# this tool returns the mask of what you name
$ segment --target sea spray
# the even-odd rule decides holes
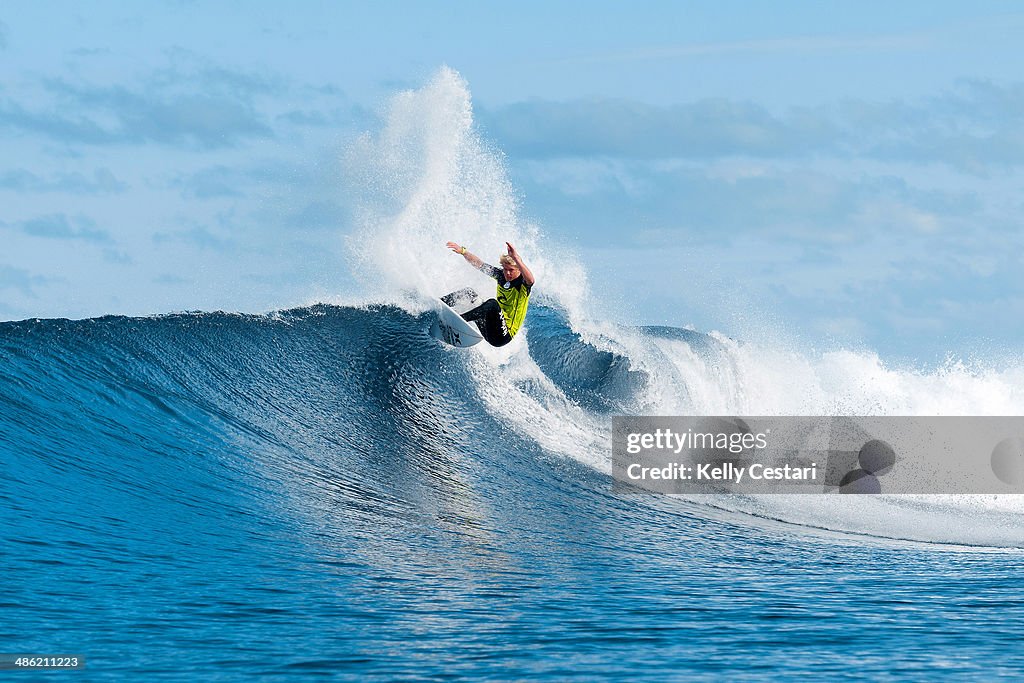
[[[559,309],[573,341],[564,350],[581,344],[612,359],[629,391],[604,402],[629,414],[785,415],[1014,414],[1024,410],[1024,379],[1019,368],[970,370],[956,363],[932,372],[892,368],[871,352],[842,350],[815,354],[777,344],[736,340],[715,332],[705,335],[672,328],[629,328],[594,315],[586,286],[587,274],[573,255],[520,217],[520,203],[508,175],[502,154],[483,138],[474,121],[472,99],[466,82],[453,69],[442,67],[423,88],[396,93],[383,109],[380,129],[363,135],[346,152],[347,185],[357,212],[358,229],[349,237],[351,266],[371,299],[418,311],[431,298],[470,284],[485,293],[494,284],[443,247],[448,239],[464,244],[486,261],[494,262],[507,240],[515,244],[538,277],[534,298]],[[567,456],[607,473],[609,469],[608,414],[593,409],[574,386],[556,383],[548,374],[558,362],[544,362],[530,347],[533,313],[514,343],[503,349],[476,348],[462,359],[488,412],[547,451]],[[721,499],[713,505],[805,525],[925,539],[950,539],[947,513],[928,513],[928,499],[917,501],[913,514],[893,502],[773,497],[770,501]],[[1003,498],[990,501],[933,501],[940,508],[1018,510],[1018,502]],[[895,511],[916,522],[891,529]],[[972,538],[987,543],[984,533]]]

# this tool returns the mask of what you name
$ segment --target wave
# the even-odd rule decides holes
[[[505,350],[460,351],[442,345],[427,335],[431,312],[411,312],[395,305],[316,306],[267,314],[188,313],[145,318],[108,317],[86,320],[34,320],[0,324],[1,449],[23,485],[5,496],[39,512],[62,495],[90,499],[96,506],[113,494],[131,500],[158,498],[203,514],[250,513],[255,500],[273,517],[318,493],[372,525],[439,505],[461,520],[473,504],[503,493],[490,482],[466,478],[467,462],[502,466],[526,499],[546,500],[545,487],[561,487],[563,474],[585,481],[584,494],[640,520],[651,510],[677,506],[701,517],[729,512],[753,528],[770,519],[803,527],[875,537],[960,545],[1024,547],[1018,497],[948,497],[727,496],[656,500],[641,495],[618,500],[609,492],[610,416],[617,414],[692,414],[708,408],[738,415],[751,394],[744,385],[751,350],[724,337],[671,328],[603,327],[581,333],[557,307],[535,305],[527,331]],[[1005,379],[953,374],[951,384],[978,383],[991,386]],[[40,488],[26,487],[36,480],[53,484]],[[835,371],[834,360],[824,363],[825,374]]]
[[[440,524],[460,537],[515,521],[493,522],[491,500],[511,494],[535,504],[535,514],[556,515],[567,490],[594,503],[594,524],[673,524],[680,514],[695,523],[725,514],[751,531],[776,523],[867,538],[988,547],[1024,547],[1023,505],[1018,497],[865,497],[799,496],[660,498],[612,495],[609,487],[611,415],[1014,415],[1024,410],[1024,365],[988,368],[952,362],[936,371],[891,368],[873,353],[843,350],[812,354],[669,326],[614,325],[588,298],[587,273],[569,251],[519,216],[518,201],[498,152],[490,148],[474,127],[470,91],[455,71],[442,68],[424,88],[397,94],[384,113],[382,130],[362,136],[346,153],[349,187],[359,226],[349,238],[349,268],[369,293],[360,305],[320,304],[263,315],[187,313],[141,318],[110,316],[87,320],[32,320],[0,324],[0,445],[9,476],[0,487],[7,509],[50,517],[61,510],[78,524],[104,526],[128,509],[147,524],[118,527],[146,534],[160,528],[170,538],[196,527],[195,516],[237,522],[239,534],[278,533],[294,524],[319,530],[342,524],[377,534],[396,518],[407,524]],[[428,337],[429,299],[461,287],[489,282],[442,246],[450,238],[485,254],[513,240],[539,277],[525,328],[508,347],[455,351]]]

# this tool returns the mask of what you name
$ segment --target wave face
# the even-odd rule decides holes
[[[742,386],[709,394],[711,383],[742,379],[743,359],[726,339],[669,328],[621,329],[618,336],[580,335],[557,308],[536,305],[526,334],[504,357],[450,349],[428,337],[429,314],[383,305],[358,308],[321,305],[264,316],[213,313],[83,320],[37,320],[0,324],[0,505],[4,585],[2,636],[7,651],[75,652],[86,655],[92,679],[156,674],[171,678],[336,674],[358,679],[463,676],[503,679],[593,677],[718,679],[735,675],[885,673],[960,677],[1017,666],[1024,612],[1017,573],[1022,526],[1015,508],[954,501],[872,502],[829,510],[816,498],[746,502],[613,495],[607,473],[609,415],[653,408],[677,383],[675,404],[695,406],[742,398]],[[999,604],[999,634],[992,634],[982,606]]]

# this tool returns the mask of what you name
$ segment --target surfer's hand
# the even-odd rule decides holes
[[[518,260],[518,253],[510,242],[506,242],[507,247],[508,255],[514,259]]]
[[[461,253],[462,248],[461,245],[451,241],[448,241],[446,245],[449,249],[456,253]]]

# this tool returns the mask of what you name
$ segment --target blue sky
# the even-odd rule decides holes
[[[524,215],[587,262],[595,295],[622,322],[693,325],[749,338],[771,330],[820,349],[838,345],[873,349],[888,357],[929,362],[948,354],[982,358],[1021,353],[1024,315],[1021,167],[1024,162],[1024,79],[1019,75],[1024,8],[1013,2],[645,3],[422,3],[177,3],[4,3],[0,16],[0,318],[142,314],[188,309],[265,310],[359,289],[345,265],[343,238],[353,222],[339,159],[356,134],[378,127],[382,102],[397,90],[419,87],[446,63],[468,81],[481,134],[503,154]]]

